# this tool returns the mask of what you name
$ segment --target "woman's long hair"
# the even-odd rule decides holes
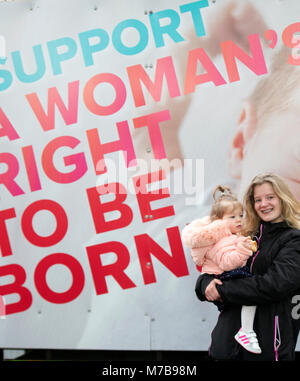
[[[244,197],[244,205],[246,216],[244,233],[253,236],[258,231],[261,220],[254,209],[254,192],[255,186],[267,183],[271,184],[275,193],[279,198],[281,203],[282,213],[281,212],[282,217],[290,227],[300,229],[300,205],[288,186],[281,177],[273,173],[263,173],[254,177],[249,186]]]

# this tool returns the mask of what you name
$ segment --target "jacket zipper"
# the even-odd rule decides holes
[[[260,228],[260,234],[257,240],[258,248],[257,252],[256,253],[252,259],[250,267],[250,271],[252,274],[252,269],[254,261],[259,253],[259,246],[262,235],[262,232],[263,226],[261,223]]]
[[[281,340],[279,324],[279,319],[278,315],[275,316],[274,325],[274,345],[275,361],[278,361],[278,350],[281,344]]]
[[[281,344],[281,340],[279,324],[279,318],[277,314],[274,319],[274,338],[273,345],[275,357],[275,361],[278,361],[278,351]],[[259,253],[259,246],[262,235],[263,226],[261,223],[260,228],[260,234],[257,240],[258,245],[258,249],[256,253],[251,262],[250,268],[250,272],[252,273],[252,269],[254,262],[256,258]]]

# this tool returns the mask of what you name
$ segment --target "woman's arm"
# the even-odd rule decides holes
[[[224,303],[252,305],[271,303],[285,299],[291,295],[300,288],[300,238],[298,237],[289,241],[279,252],[273,262],[264,275],[255,275],[249,278],[231,280],[220,285],[216,286],[219,293]]]
[[[204,301],[208,301],[207,296],[206,298],[205,292],[207,287],[215,278],[215,276],[210,274],[201,274],[198,278],[195,287],[195,291],[197,296],[199,300]]]

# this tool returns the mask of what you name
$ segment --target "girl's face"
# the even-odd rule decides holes
[[[243,215],[243,211],[241,207],[237,207],[231,211],[226,212],[223,216],[222,220],[227,220],[229,229],[233,235],[241,232],[242,228]]]
[[[274,191],[273,186],[269,183],[265,183],[261,185],[256,185],[254,189],[254,208],[257,214],[263,221],[268,222],[274,223],[283,221],[281,214],[282,210],[281,203],[279,198]]]

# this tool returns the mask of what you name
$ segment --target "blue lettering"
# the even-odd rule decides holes
[[[192,3],[186,4],[179,7],[181,12],[183,13],[187,12],[191,12],[194,25],[196,34],[197,37],[199,37],[206,35],[201,14],[200,9],[209,6],[208,1],[209,0],[200,0],[202,1],[197,1]]]
[[[69,37],[64,37],[66,38],[62,38],[51,41],[47,43],[49,54],[53,72],[54,75],[61,74],[62,72],[61,63],[64,61],[69,60],[74,57],[77,51],[77,47],[76,43],[73,39]],[[63,47],[66,45],[67,49],[65,52],[59,53],[58,50],[59,47]]]
[[[22,82],[27,83],[31,83],[37,81],[42,78],[46,71],[45,62],[41,45],[37,45],[33,47],[33,49],[36,65],[36,69],[35,73],[31,74],[26,74],[24,70],[24,66],[21,58],[20,51],[16,51],[11,54],[15,70],[15,73],[18,79]]]
[[[148,31],[145,25],[141,21],[134,19],[129,19],[121,22],[117,25],[113,31],[112,36],[112,41],[114,46],[119,53],[126,55],[132,55],[137,54],[144,50],[148,43]],[[121,34],[125,28],[135,28],[139,33],[140,39],[136,46],[130,47],[124,45],[121,39]]]
[[[163,37],[164,34],[168,34],[175,43],[179,42],[184,41],[184,38],[175,30],[179,27],[180,23],[180,17],[177,12],[171,9],[160,11],[149,15],[151,25],[156,46],[157,47],[161,47],[165,45]],[[169,17],[170,21],[169,25],[161,26],[160,23],[160,19]]]
[[[0,70],[0,91],[3,91],[10,87],[11,84],[13,80],[12,74],[7,70]],[[2,77],[2,82],[1,80]]]
[[[86,66],[90,66],[94,64],[93,55],[96,52],[98,52],[105,49],[108,45],[109,41],[109,36],[107,32],[103,29],[95,29],[88,31],[80,33],[79,34],[79,38],[84,59],[85,64]],[[90,38],[95,38],[96,36],[99,40],[99,42],[95,44],[91,45],[90,42]]]

